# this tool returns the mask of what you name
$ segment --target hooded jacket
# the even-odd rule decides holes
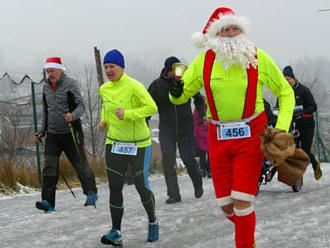
[[[161,76],[152,82],[148,89],[150,94],[156,103],[158,108],[159,118],[159,128],[160,132],[165,132],[182,137],[189,133],[193,132],[194,125],[194,121],[191,106],[191,100],[187,98],[187,102],[184,104],[176,106],[170,101],[169,96],[169,91],[171,86],[173,82],[172,79],[168,79]],[[201,116],[205,116],[204,107],[204,102],[203,98],[201,94],[197,93],[198,94],[194,94],[194,103],[199,112]]]
[[[63,73],[62,78],[56,82],[56,87],[54,91],[51,86],[48,78],[44,84],[42,96],[43,110],[43,119],[41,132],[45,133],[47,131],[56,134],[61,134],[70,133],[70,128],[68,124],[62,115],[66,113],[71,113],[73,118],[73,125],[81,129],[80,118],[85,110],[85,108],[79,87],[77,81],[69,77]]]
[[[313,117],[313,113],[317,110],[317,105],[313,96],[309,88],[303,85],[297,80],[293,88],[295,96],[296,106],[302,105],[303,106],[303,110],[299,112],[299,117],[295,121],[298,129],[305,129],[312,128],[315,126],[315,122]]]

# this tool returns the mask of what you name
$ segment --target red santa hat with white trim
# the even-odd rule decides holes
[[[220,7],[215,10],[208,21],[202,32],[197,32],[192,35],[192,40],[196,48],[200,48],[200,49],[205,47],[209,39],[215,38],[221,30],[232,25],[239,27],[245,34],[248,29],[249,23],[247,19],[243,17],[237,16],[233,10],[229,8],[225,7]]]
[[[63,71],[67,70],[66,69],[62,64],[61,58],[59,57],[50,57],[46,59],[46,62],[44,66],[44,69],[54,68],[55,69],[59,69]]]

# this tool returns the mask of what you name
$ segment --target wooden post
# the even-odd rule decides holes
[[[98,47],[94,47],[94,51],[96,67],[97,73],[97,77],[99,85],[100,87],[104,82],[103,73],[101,60],[100,51],[100,50],[96,48]]]

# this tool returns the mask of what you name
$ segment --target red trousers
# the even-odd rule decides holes
[[[253,202],[257,192],[258,182],[261,171],[264,156],[260,148],[261,139],[259,138],[258,133],[264,132],[264,127],[267,123],[267,118],[265,113],[262,113],[250,122],[251,137],[247,138],[243,138],[226,140],[217,140],[217,127],[215,124],[209,123],[208,133],[209,151],[209,158],[212,176],[216,197],[219,201],[221,207],[232,203],[232,199],[236,199],[246,201]]]

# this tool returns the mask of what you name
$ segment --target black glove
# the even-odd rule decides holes
[[[293,120],[297,120],[302,118],[302,114],[300,113],[294,113],[293,116]]]
[[[172,96],[177,98],[181,96],[183,92],[183,90],[184,84],[182,80],[178,81],[175,80],[170,88],[170,93]]]

